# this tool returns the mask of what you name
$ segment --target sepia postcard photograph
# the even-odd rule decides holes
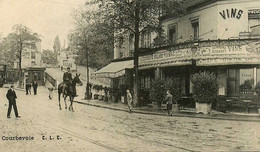
[[[260,151],[260,0],[0,0],[0,152],[221,152],[255,152]]]

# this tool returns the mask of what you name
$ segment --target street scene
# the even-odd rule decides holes
[[[1,140],[0,150],[3,151],[216,151],[246,151],[250,148],[250,151],[258,151],[260,139],[259,132],[260,123],[256,122],[221,120],[201,119],[182,117],[172,117],[151,115],[131,113],[123,111],[118,111],[97,107],[78,104],[74,104],[75,113],[67,110],[58,110],[57,94],[55,92],[53,100],[48,100],[48,89],[41,87],[37,96],[32,95],[24,97],[25,91],[17,91],[17,102],[19,113],[22,118],[15,118],[14,113],[9,120],[5,118],[8,102],[2,99],[0,112],[1,116],[1,136],[9,137],[18,136],[29,136],[34,137],[34,140],[23,141],[9,140]],[[3,88],[1,91],[1,97],[4,96],[7,89]],[[50,140],[50,136],[55,139]],[[62,139],[57,140],[57,136]],[[47,138],[43,140],[43,136]],[[64,102],[62,106],[64,109]]]
[[[80,151],[130,151],[134,152],[153,151],[167,152],[174,151],[260,151],[260,16],[260,0],[115,0],[15,0],[11,1],[4,0],[0,2],[0,121],[0,151],[21,152]]]

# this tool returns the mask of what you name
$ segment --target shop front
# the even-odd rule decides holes
[[[116,61],[112,62],[106,66],[99,70],[94,73],[93,76],[96,80],[102,81],[106,81],[107,84],[112,88],[119,88],[120,85],[126,84],[130,86],[132,89],[132,78],[133,72],[132,74],[133,64],[133,60],[125,60],[121,61]],[[109,81],[109,85],[108,83]]]
[[[109,93],[113,98],[112,100],[116,102],[119,102],[117,101],[121,100],[121,97],[124,97],[126,93],[126,89],[130,89],[132,92],[133,86],[133,59],[125,59],[121,60],[116,60],[112,62],[106,66],[99,70],[95,72],[92,76],[97,80],[106,84],[110,87],[110,91]],[[122,99],[123,103],[125,99]]]
[[[45,84],[44,79],[44,72],[46,69],[47,68],[39,67],[30,67],[26,69],[25,72],[25,78],[28,77],[29,81],[29,82],[33,83],[33,81],[37,81],[37,82],[39,86],[43,86]]]
[[[154,78],[166,79],[169,78],[174,77],[179,79],[180,87],[183,96],[192,96],[192,84],[190,81],[190,77],[197,72],[206,70],[214,73],[218,76],[219,91],[219,95],[233,100],[239,104],[245,105],[244,101],[258,104],[257,94],[254,91],[254,87],[260,80],[260,39],[237,39],[235,40],[224,40],[206,41],[190,42],[167,47],[160,49],[157,51],[150,50],[150,52],[144,52],[140,57],[139,66],[142,74],[142,70],[154,71]]]

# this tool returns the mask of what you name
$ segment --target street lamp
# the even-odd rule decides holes
[[[86,91],[85,95],[85,99],[90,99],[91,98],[90,95],[90,90],[89,75],[89,51],[87,47],[86,48],[86,58],[87,62],[86,60],[87,64],[87,73],[86,74],[87,78]],[[85,40],[85,45],[86,43],[86,38]]]

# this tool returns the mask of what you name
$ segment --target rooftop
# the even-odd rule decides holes
[[[218,1],[219,0],[184,0],[184,2],[188,11],[198,7],[204,6],[211,3]]]

